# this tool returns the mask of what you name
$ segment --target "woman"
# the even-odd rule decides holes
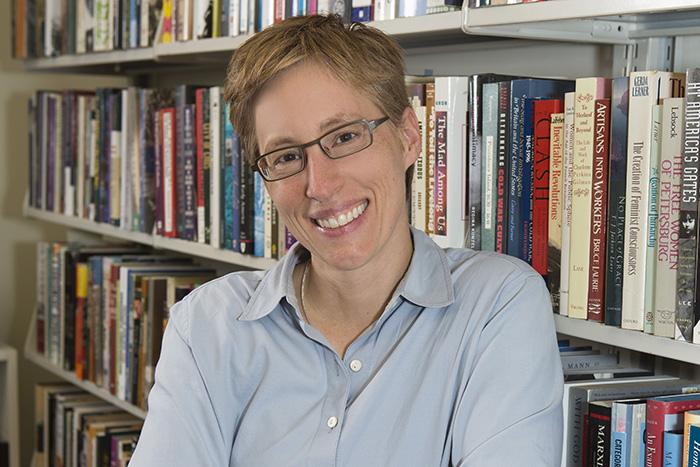
[[[547,466],[560,464],[562,377],[548,294],[541,278],[530,267],[514,258],[459,249],[441,250],[425,234],[410,228],[405,200],[411,168],[420,151],[420,133],[404,87],[402,54],[396,43],[371,27],[343,25],[338,16],[293,18],[253,36],[233,55],[224,92],[246,156],[263,177],[280,216],[299,242],[271,271],[234,273],[202,286],[172,308],[145,425],[131,465],[273,466]]]

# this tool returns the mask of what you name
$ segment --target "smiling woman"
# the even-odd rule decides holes
[[[462,249],[440,249],[428,236],[409,227],[405,185],[420,150],[419,124],[406,96],[400,48],[382,33],[362,25],[345,26],[337,16],[292,18],[255,35],[236,52],[229,67],[225,95],[249,162],[259,171],[285,225],[299,241],[271,271],[229,274],[198,289],[172,308],[144,428],[131,465],[294,466],[554,466],[560,463],[562,378],[548,294],[541,277],[519,259]]]

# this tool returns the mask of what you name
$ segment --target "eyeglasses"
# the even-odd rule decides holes
[[[331,159],[339,159],[356,153],[370,146],[373,142],[373,131],[380,125],[390,118],[386,116],[378,119],[370,120],[362,119],[348,123],[329,131],[317,139],[301,145],[282,148],[269,152],[258,157],[255,162],[255,166],[265,180],[270,181],[278,181],[296,174],[304,170],[307,159],[305,149],[318,144],[325,155]]]

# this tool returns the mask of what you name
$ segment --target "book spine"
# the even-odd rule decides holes
[[[630,88],[629,109],[630,121],[628,127],[628,149],[625,220],[625,243],[622,310],[622,328],[644,330],[645,287],[647,264],[646,245],[649,233],[649,187],[651,159],[652,117],[652,109],[659,98],[671,97],[674,92],[669,86],[675,79],[673,74],[653,71],[647,72],[633,72],[630,76]]]
[[[663,433],[664,440],[663,444],[664,448],[663,453],[663,466],[680,466],[683,459],[683,434],[667,431]]]
[[[202,157],[203,177],[202,181],[203,189],[204,207],[203,211],[204,225],[204,242],[210,244],[211,242],[211,228],[212,224],[211,217],[211,194],[212,178],[213,174],[212,169],[211,123],[210,89],[205,89],[203,93],[202,122],[202,143],[203,153]]]
[[[177,188],[176,171],[176,161],[175,134],[176,130],[175,113],[175,108],[166,108],[161,110],[161,117],[162,147],[163,193],[164,211],[163,234],[166,237],[177,237],[176,211],[177,207],[176,194]]]
[[[430,234],[434,234],[435,216],[435,197],[434,195],[435,181],[435,83],[426,83],[426,114],[428,122],[426,151],[427,155],[426,199],[425,200],[427,212],[426,227],[426,233]]]
[[[265,209],[264,205],[265,191],[263,180],[259,172],[255,172],[254,175],[253,185],[254,189],[254,198],[253,225],[254,229],[253,234],[253,246],[254,256],[259,257],[265,257]]]
[[[197,239],[197,214],[196,210],[197,198],[196,196],[197,188],[195,176],[195,147],[194,134],[195,106],[192,104],[186,104],[184,111],[184,131],[181,135],[184,140],[183,148],[184,152],[184,164],[183,177],[184,193],[177,198],[184,198],[184,213],[182,237],[193,242]]]
[[[619,327],[621,323],[622,288],[623,287],[625,214],[626,192],[627,146],[629,87],[629,79],[624,77],[614,79],[612,84],[610,145],[608,205],[606,258],[605,297],[605,308],[604,315],[606,324]]]
[[[111,127],[109,152],[110,156],[109,193],[110,197],[108,222],[118,227],[121,218],[121,214],[122,162],[122,142],[121,138],[122,130],[121,122],[122,108],[122,104],[121,91],[117,90],[111,94],[110,99],[112,103],[111,108],[110,117]]]
[[[649,175],[648,190],[649,194],[647,212],[648,233],[645,246],[646,260],[646,266],[644,294],[644,333],[653,334],[656,266],[656,260],[658,217],[658,197],[659,177],[658,173],[661,141],[661,128],[662,106],[653,104],[652,111],[652,119],[650,147]]]
[[[175,97],[175,112],[174,123],[175,129],[174,136],[175,152],[174,154],[176,162],[174,166],[175,180],[175,193],[176,205],[174,206],[175,212],[176,226],[175,230],[180,238],[187,239],[185,231],[184,220],[186,209],[185,205],[186,201],[184,168],[185,170],[185,152],[184,148],[185,140],[185,108],[187,104],[187,97],[188,91],[187,86],[183,85],[176,86]]]
[[[534,124],[533,139],[534,163],[533,167],[532,228],[532,265],[542,276],[547,277],[548,273],[549,204],[551,198],[550,194],[551,158],[551,129],[552,115],[562,111],[562,104],[560,100],[542,100],[534,102],[533,120]]]
[[[231,168],[231,176],[232,180],[231,184],[232,210],[232,217],[231,222],[232,226],[232,250],[236,252],[240,252],[241,212],[240,200],[241,192],[241,155],[239,138],[234,128],[233,130]]]
[[[497,164],[496,178],[495,227],[495,251],[499,253],[506,253],[507,248],[508,202],[508,197],[510,184],[509,173],[509,160],[507,153],[509,145],[508,134],[508,122],[510,94],[510,82],[502,82],[498,84],[498,109],[497,132],[496,148]]]
[[[468,101],[469,105],[468,114],[468,165],[467,170],[468,176],[467,211],[467,247],[476,250],[481,250],[481,234],[482,200],[481,196],[483,185],[486,181],[482,179],[482,104],[482,90],[483,82],[479,75],[474,75],[469,78],[468,85]]]
[[[562,239],[563,189],[564,173],[563,156],[564,134],[564,113],[553,113],[551,117],[550,130],[550,162],[549,185],[548,216],[547,263],[547,283],[551,298],[554,312],[560,313],[560,288],[562,257]]]
[[[520,173],[520,188],[516,191],[517,197],[517,205],[520,221],[516,226],[519,246],[517,256],[532,265],[532,242],[533,196],[534,154],[534,103],[538,99],[524,98],[522,108],[522,129],[521,150],[519,154],[522,158]]]
[[[245,160],[245,155],[241,152],[240,163],[240,237],[240,253],[245,254],[254,255],[254,175],[255,173],[252,168]]]
[[[234,223],[233,218],[233,157],[234,133],[232,125],[229,118],[224,118],[224,148],[222,169],[223,173],[223,186],[222,184],[224,221],[222,228],[223,232],[223,240],[222,247],[226,249],[234,249],[233,228]],[[224,104],[224,116],[229,115],[229,103]]]
[[[46,148],[46,166],[45,177],[46,183],[42,186],[46,186],[45,195],[45,201],[44,208],[49,212],[54,211],[54,202],[55,198],[54,189],[55,179],[54,175],[56,160],[56,134],[57,104],[55,96],[49,95],[47,105],[47,116]]]
[[[594,404],[589,404],[589,458],[593,467],[609,467],[610,463],[611,420],[610,413],[610,407],[605,407]]]
[[[686,78],[686,89],[684,123],[681,201],[680,212],[679,255],[679,262],[677,274],[677,306],[675,339],[690,342],[694,340],[694,329],[696,321],[697,253],[698,188],[697,175],[700,170],[700,162],[698,158],[698,147],[700,147],[700,137],[698,129],[700,125],[700,68],[689,69]]]
[[[524,97],[511,88],[509,124],[509,145],[507,154],[509,171],[508,176],[508,194],[506,234],[507,238],[505,252],[509,255],[521,257],[522,247],[519,227],[522,223],[519,203],[522,199],[523,168],[524,156],[521,152],[521,145],[525,138],[523,125],[524,105]]]
[[[196,158],[196,177],[197,201],[196,205],[197,209],[197,241],[200,243],[205,243],[205,214],[204,161],[204,138],[203,134],[204,126],[204,97],[205,89],[198,89],[196,92],[195,117],[195,136]]]
[[[465,169],[467,147],[465,142],[468,92],[468,77],[438,77],[435,81],[435,124],[436,138],[435,203],[435,227],[434,239],[440,247],[463,247],[466,233],[466,195],[462,177],[452,175],[448,177],[448,173],[455,174],[463,174]]]
[[[220,230],[221,214],[221,205],[220,201],[221,189],[221,163],[222,159],[221,152],[221,112],[220,99],[221,91],[219,87],[212,87],[210,90],[210,121],[209,125],[210,143],[210,152],[211,156],[210,165],[210,181],[209,185],[210,189],[210,210],[209,214],[210,234],[210,245],[216,248],[221,246]]]
[[[682,157],[681,149],[683,125],[683,98],[669,98],[664,100],[662,121],[661,125],[662,135],[661,157],[659,165],[658,214],[656,269],[654,312],[654,335],[673,338],[675,330],[677,276],[681,191]]]
[[[592,170],[594,151],[595,100],[610,97],[604,78],[584,78],[576,80],[575,129],[574,155],[573,160],[574,170],[572,182],[572,204],[570,242],[576,248],[570,248],[568,317],[587,319],[590,265],[590,243],[592,195],[591,191],[593,175]]]
[[[689,444],[688,455],[689,459],[688,466],[691,467],[700,467],[700,425],[691,425],[689,428]]]
[[[589,271],[589,289],[587,309],[588,320],[604,322],[604,289],[605,253],[607,206],[609,151],[610,112],[610,99],[599,99],[595,101],[594,126],[594,155],[592,172],[591,199],[591,217]]]
[[[485,251],[495,251],[495,231],[497,180],[498,164],[496,151],[498,134],[498,83],[485,83],[482,89],[483,94],[482,101],[482,131],[481,154],[483,189],[481,194],[482,200],[481,237],[481,249]]]

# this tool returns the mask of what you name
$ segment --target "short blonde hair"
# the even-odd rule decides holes
[[[364,94],[388,116],[392,122],[399,123],[409,102],[404,82],[404,70],[403,51],[395,41],[377,29],[358,23],[346,25],[338,15],[315,15],[291,18],[267,28],[248,39],[234,54],[229,63],[224,89],[224,99],[230,106],[230,118],[240,138],[243,154],[251,165],[259,154],[255,132],[254,107],[258,94],[268,82],[285,70],[302,61],[314,61],[326,66],[331,75]]]

